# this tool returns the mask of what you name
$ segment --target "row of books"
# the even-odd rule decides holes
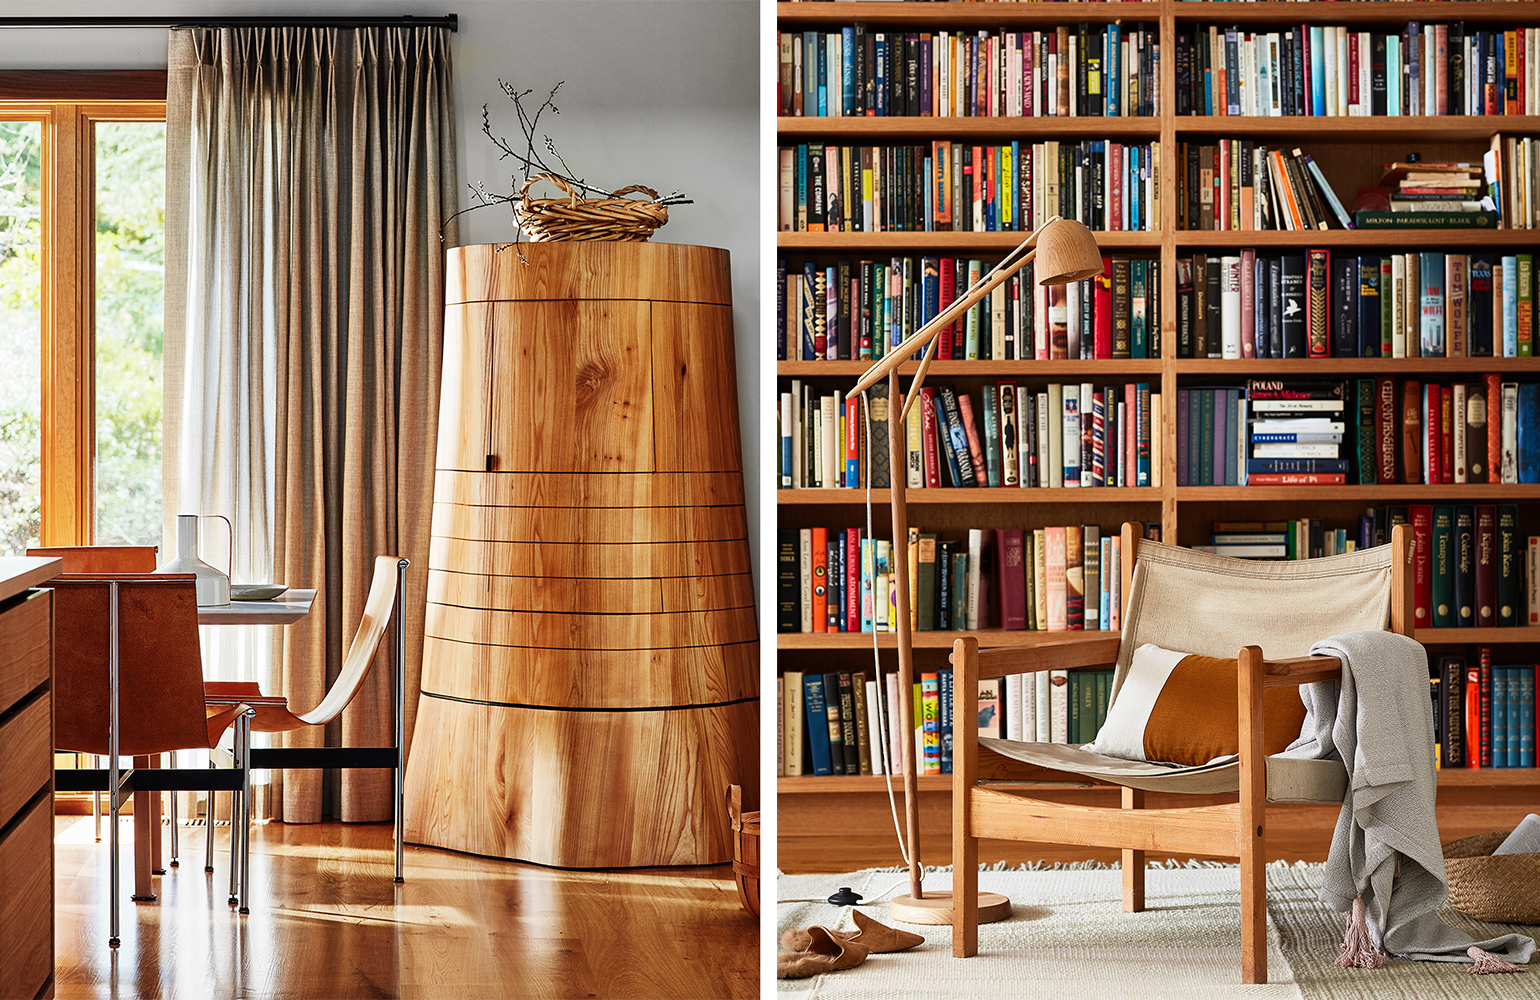
[[[1249,248],[1221,256],[1198,254],[1177,260],[1177,307],[1176,356],[1221,358],[1360,357],[1530,357],[1533,353],[1535,318],[1535,274],[1533,254],[1415,252],[1384,255],[1347,255],[1323,247],[1266,257]]]
[[[1158,186],[1154,177],[1159,143],[1133,144],[1096,140],[988,145],[939,140],[926,145],[867,146],[806,143],[778,148],[778,224],[781,231],[836,232],[925,231],[1031,231],[1036,223],[1055,215],[1075,219],[1101,231],[1153,231],[1159,224]]]
[[[895,457],[909,487],[1139,487],[1160,485],[1160,443],[1151,430],[1160,426],[1161,394],[1151,393],[1149,383],[1110,385],[1050,383],[1038,391],[1009,381],[982,385],[978,399],[950,385],[926,385],[905,419],[903,453]],[[875,489],[890,485],[891,469],[886,421],[887,392],[870,398],[871,425],[863,418],[860,398],[821,393],[794,379],[789,390],[781,393],[777,417],[780,446],[779,482],[782,488],[862,488],[868,474]]]
[[[1211,143],[1178,143],[1178,162],[1184,166],[1177,177],[1178,228],[1188,230],[1233,231],[1238,230],[1315,230],[1337,225],[1354,229],[1355,223],[1313,159],[1300,148],[1285,151],[1248,140],[1220,138]]]
[[[1540,384],[1503,383],[1495,372],[1473,382],[1437,383],[1383,376],[1343,380],[1250,380],[1245,388],[1178,388],[1178,482],[1182,485],[1208,485],[1208,436],[1212,434],[1214,469],[1219,468],[1218,441],[1226,442],[1225,460],[1237,459],[1238,485],[1308,485],[1417,483],[1431,485],[1475,483],[1503,484],[1540,482]],[[1240,439],[1228,436],[1233,425]]]
[[[1175,60],[1177,114],[1271,116],[1525,115],[1540,107],[1540,29],[1520,27],[1504,31],[1467,27],[1463,22],[1428,24],[1412,21],[1398,31],[1356,30],[1345,26],[1301,25],[1268,32],[1213,25],[1177,30]]]
[[[829,117],[851,116],[1018,117],[1049,116],[1158,116],[1158,31],[1154,25],[1086,24],[1039,31],[873,31],[862,21],[832,31],[780,31],[778,38],[778,107],[780,116]]]
[[[866,671],[820,673],[785,671],[777,687],[778,723],[778,775],[790,777],[900,773],[902,719],[898,709],[899,685],[895,672],[876,680]],[[1113,678],[1113,670],[1057,670],[979,681],[974,696],[960,706],[975,704],[978,737],[1075,744],[1091,743],[1105,722]],[[953,770],[953,729],[958,697],[950,667],[921,673],[911,692],[915,763],[919,774],[948,774]]]
[[[1116,631],[1120,628],[1122,548],[1119,529],[1086,524],[1034,528],[968,529],[966,539],[949,539],[911,527],[906,544],[910,627],[916,631],[976,631],[983,629],[1054,631]],[[865,538],[860,528],[778,528],[778,632],[896,632],[899,619],[897,575],[893,562],[899,550],[886,539]]]
[[[1491,141],[1490,148],[1483,156],[1483,166],[1491,187],[1494,202],[1504,228],[1540,229],[1540,149],[1535,138],[1497,134]]]
[[[1268,522],[1214,522],[1209,545],[1196,545],[1192,548],[1230,557],[1263,560],[1290,560],[1316,558],[1342,554],[1386,542],[1382,529],[1377,541],[1370,541],[1371,525],[1364,524],[1357,535],[1344,528],[1330,528],[1319,518],[1301,518],[1286,521]]]
[[[1504,768],[1535,767],[1536,734],[1536,664],[1494,665],[1490,646],[1480,646],[1476,656],[1443,655],[1436,666],[1430,665],[1430,688],[1433,700],[1438,767],[1443,768]]]
[[[1158,358],[1161,351],[1159,262],[1114,254],[1103,258],[1103,274],[1085,281],[1045,287],[1034,281],[1030,263],[939,333],[935,356],[941,360],[980,360]],[[983,260],[951,257],[907,257],[830,263],[777,261],[777,360],[854,360],[879,358],[940,313],[980,280],[986,269]]]

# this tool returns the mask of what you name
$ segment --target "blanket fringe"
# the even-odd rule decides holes
[[[1526,971],[1522,967],[1504,960],[1475,946],[1471,946],[1467,951],[1467,955],[1471,957],[1474,963],[1468,972],[1477,975],[1496,973],[1509,973]]]
[[[1355,898],[1351,911],[1347,914],[1343,953],[1335,960],[1335,966],[1343,968],[1380,968],[1384,963],[1383,953],[1373,945],[1367,926],[1365,906],[1361,894]]]

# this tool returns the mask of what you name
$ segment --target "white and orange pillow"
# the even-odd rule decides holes
[[[1238,753],[1237,660],[1177,652],[1146,643],[1136,648],[1126,675],[1096,740],[1084,748],[1107,756],[1188,766],[1200,766]],[[1269,756],[1282,751],[1299,736],[1306,710],[1295,686],[1264,691],[1264,749]]]

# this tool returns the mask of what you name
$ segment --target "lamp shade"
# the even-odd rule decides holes
[[[1103,265],[1099,249],[1091,230],[1080,222],[1061,218],[1047,224],[1037,238],[1035,269],[1040,285],[1054,285],[1083,280],[1101,274]]]

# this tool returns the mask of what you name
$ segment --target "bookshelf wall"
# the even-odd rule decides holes
[[[952,383],[975,394],[988,382],[1008,379],[1040,389],[1048,383],[1144,381],[1173,403],[1179,389],[1276,375],[1344,378],[1384,376],[1470,382],[1497,371],[1504,381],[1540,382],[1540,358],[1176,359],[1176,260],[1193,254],[1326,247],[1356,254],[1477,248],[1506,254],[1540,250],[1540,230],[1462,230],[1186,231],[1177,229],[1177,144],[1229,137],[1305,147],[1346,202],[1359,187],[1377,187],[1383,165],[1417,151],[1424,161],[1480,161],[1493,135],[1540,135],[1540,116],[1204,117],[1176,114],[1174,42],[1179,31],[1199,24],[1242,25],[1258,31],[1313,24],[1396,30],[1408,22],[1464,22],[1470,27],[1540,26],[1540,2],[1256,2],[984,3],[800,2],[776,4],[780,31],[832,31],[862,21],[873,31],[1040,30],[1064,24],[1144,24],[1158,27],[1160,115],[1152,117],[778,117],[778,145],[816,141],[834,144],[927,143],[938,139],[992,142],[1098,139],[1159,143],[1160,219],[1155,232],[1097,232],[1102,253],[1126,253],[1159,261],[1162,358],[1124,360],[936,361],[926,384]],[[968,529],[1098,523],[1104,531],[1130,519],[1160,524],[1164,540],[1186,545],[1207,543],[1211,521],[1324,518],[1329,526],[1350,527],[1369,505],[1421,503],[1488,503],[1517,505],[1520,537],[1540,533],[1540,485],[1498,484],[1178,487],[1175,406],[1165,405],[1160,426],[1160,486],[1074,490],[1043,488],[909,489],[909,524],[956,539]],[[986,267],[1022,240],[1021,232],[779,232],[778,256],[829,264],[855,256],[981,256]],[[1441,771],[1440,815],[1447,831],[1515,823],[1540,800],[1540,771]],[[820,793],[838,790],[870,805],[870,829],[881,836],[887,806],[882,777],[798,777],[779,780],[782,837],[813,831]],[[859,633],[788,633],[777,636],[781,668],[808,672],[871,669],[872,635]],[[783,489],[778,491],[778,526],[845,528],[865,525],[864,489]],[[1540,661],[1540,627],[1418,630],[1432,657],[1493,644],[1495,662]],[[791,360],[776,365],[782,390],[795,378],[823,392],[846,389],[869,362]],[[916,673],[944,667],[955,632],[915,632]],[[985,629],[978,633],[982,645],[1031,645],[1065,633]],[[872,491],[879,537],[886,537],[889,491]],[[878,634],[883,672],[896,669],[894,634]],[[926,777],[922,797],[946,796],[945,783]],[[899,369],[905,380],[918,367],[911,362]]]

